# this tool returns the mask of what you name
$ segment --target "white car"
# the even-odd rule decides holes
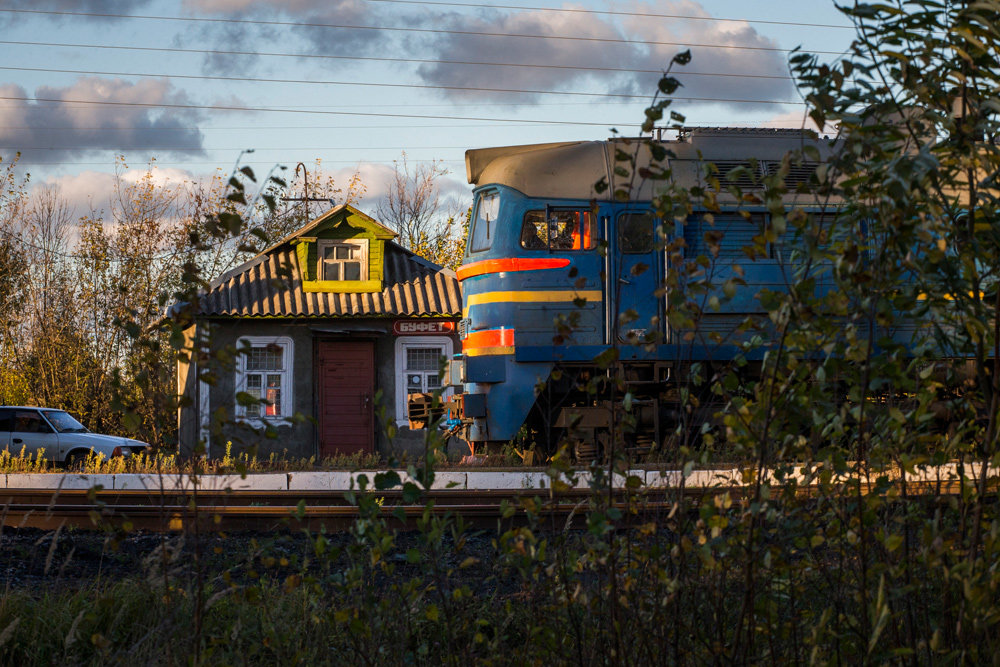
[[[150,450],[148,443],[126,438],[92,433],[65,410],[18,406],[0,406],[0,451],[7,450],[16,457],[24,450],[24,454],[35,458],[41,450],[46,459],[71,466],[85,459],[91,452],[103,454],[105,458],[134,455]]]

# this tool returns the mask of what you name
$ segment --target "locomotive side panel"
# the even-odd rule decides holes
[[[458,273],[463,287],[462,353],[469,439],[474,442],[504,442],[514,437],[523,426],[573,429],[572,412],[589,415],[593,438],[600,439],[600,421],[614,418],[608,396],[594,396],[581,389],[582,381],[607,372],[593,360],[614,347],[627,379],[636,389],[641,436],[634,443],[638,449],[661,440],[672,414],[671,382],[692,362],[728,361],[739,355],[759,358],[775,343],[769,339],[767,310],[759,298],[762,291],[786,292],[799,276],[788,260],[793,234],[776,234],[763,206],[748,208],[723,191],[718,198],[724,212],[696,213],[682,224],[664,225],[650,215],[653,182],[645,181],[627,201],[613,195],[622,178],[615,164],[621,140],[486,149],[467,153],[468,180],[478,186],[476,209],[465,260]],[[702,168],[720,152],[741,157],[760,155],[773,162],[787,151],[801,146],[801,134],[787,133],[705,133],[700,147],[685,139],[673,143],[676,178],[700,184]],[[701,318],[694,331],[670,331],[663,282],[669,266],[664,244],[683,244],[685,260],[706,256],[701,276],[713,286],[699,293]],[[638,172],[650,157],[640,151],[632,168]],[[757,329],[739,330],[747,317],[759,321]],[[751,352],[742,344],[754,336],[762,343]],[[594,186],[602,178],[610,187],[599,195]]]

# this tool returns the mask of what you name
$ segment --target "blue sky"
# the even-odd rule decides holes
[[[410,163],[437,160],[450,171],[449,191],[460,197],[466,192],[463,155],[467,148],[609,137],[610,128],[633,135],[658,78],[656,72],[689,42],[694,59],[679,75],[684,85],[678,96],[721,100],[681,100],[675,104],[692,125],[797,126],[803,109],[788,75],[785,48],[839,53],[849,45],[853,31],[817,24],[848,25],[830,2],[651,1],[558,3],[545,0],[510,0],[504,3],[389,0],[7,0],[0,5],[0,153],[8,161],[17,150],[34,183],[58,183],[78,206],[106,187],[119,153],[135,168],[155,157],[160,171],[174,178],[201,178],[219,168],[228,172],[243,149],[255,149],[242,160],[263,173],[276,164],[316,163],[341,183],[357,169],[368,186],[369,204],[380,195],[393,163],[405,151]]]

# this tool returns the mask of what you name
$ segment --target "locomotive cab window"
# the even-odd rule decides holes
[[[618,226],[618,244],[621,251],[625,253],[647,253],[653,250],[655,235],[655,219],[648,213],[625,213],[619,217]]]
[[[540,210],[526,212],[520,237],[520,247],[530,250],[590,250],[596,247],[596,235],[590,210],[549,210],[546,220],[546,211]]]
[[[499,192],[486,192],[479,195],[476,207],[476,216],[472,228],[472,233],[469,246],[471,252],[479,252],[487,250],[491,247],[496,231],[496,223],[499,207]]]

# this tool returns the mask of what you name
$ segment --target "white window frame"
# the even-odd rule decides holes
[[[237,343],[237,356],[235,374],[235,383],[234,400],[236,393],[246,391],[247,355],[240,352],[246,345],[253,347],[265,347],[271,345],[277,345],[282,347],[282,370],[277,372],[267,371],[266,374],[282,374],[281,385],[282,396],[281,401],[282,414],[274,415],[261,415],[257,417],[247,417],[246,408],[235,401],[235,414],[237,419],[255,426],[263,426],[264,422],[281,422],[288,421],[294,413],[294,394],[292,382],[293,375],[294,341],[289,336],[239,336]]]
[[[317,280],[325,280],[324,251],[328,248],[342,246],[351,246],[360,249],[360,258],[357,260],[338,260],[341,261],[359,261],[361,266],[358,280],[347,280],[342,278],[338,281],[355,282],[365,281],[369,280],[369,239],[322,239],[317,242]]]
[[[397,427],[408,424],[407,408],[406,355],[407,348],[414,347],[439,347],[443,349],[443,355],[450,361],[453,356],[453,340],[446,336],[400,336],[396,338],[395,349],[396,415]],[[441,374],[441,384],[445,389],[441,395],[443,401],[452,395],[453,389],[449,384],[446,372]]]

